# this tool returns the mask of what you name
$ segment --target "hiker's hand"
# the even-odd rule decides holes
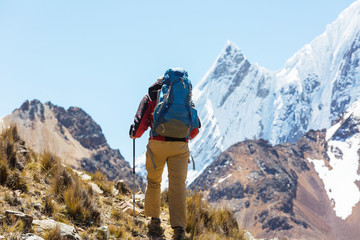
[[[133,123],[130,127],[129,134],[129,135],[131,139],[135,139],[134,128],[135,130],[134,126],[135,127]]]

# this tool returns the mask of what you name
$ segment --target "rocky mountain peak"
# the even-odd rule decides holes
[[[106,144],[106,140],[101,128],[85,111],[80,108],[76,107],[71,107],[66,111],[64,108],[53,105],[51,108],[60,124],[59,125],[61,130],[64,127],[68,129],[73,137],[81,143],[81,145],[88,149],[96,149]]]
[[[39,153],[50,152],[63,158],[65,164],[69,165],[76,169],[85,170],[91,172],[100,171],[107,175],[110,180],[114,180],[118,178],[123,179],[130,186],[132,186],[132,176],[129,164],[123,157],[118,149],[112,149],[108,144],[100,126],[82,109],[78,107],[69,107],[67,110],[50,102],[42,103],[38,100],[25,101],[20,108],[16,109],[9,115],[3,118],[0,122],[0,129],[12,125],[16,125],[20,135],[29,145],[33,150]],[[143,181],[140,176],[136,176],[136,186],[144,187]]]
[[[23,103],[19,109],[20,111],[20,116],[24,119],[28,118],[29,119],[32,121],[36,120],[34,119],[39,119],[43,122],[45,119],[44,110],[44,106],[39,100],[35,99],[29,102],[27,99],[24,103]]]

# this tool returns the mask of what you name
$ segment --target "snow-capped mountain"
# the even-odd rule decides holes
[[[360,99],[334,121],[331,127],[326,130],[317,131],[311,130],[306,133],[296,142],[279,144],[273,146],[263,139],[242,141],[231,146],[206,168],[191,184],[189,188],[201,191],[208,200],[218,206],[226,206],[233,210],[240,225],[255,233],[257,237],[286,237],[290,239],[358,239],[360,232],[359,226],[360,216]]]
[[[246,139],[264,139],[269,140],[271,144],[297,141],[308,129],[321,129],[330,127],[332,121],[356,100],[360,98],[360,1],[356,1],[339,15],[338,19],[326,27],[326,31],[293,55],[281,70],[273,72],[249,62],[246,57],[235,44],[228,42],[223,50],[211,68],[194,90],[194,100],[202,121],[202,128],[200,134],[190,145],[193,156],[197,164],[197,171],[189,171],[189,182],[193,181],[219,154],[233,144]]]

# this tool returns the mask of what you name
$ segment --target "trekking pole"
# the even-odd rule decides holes
[[[135,139],[133,139],[133,216],[134,224],[136,219],[135,214]]]

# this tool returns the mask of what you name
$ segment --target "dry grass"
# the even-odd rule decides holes
[[[116,219],[114,220],[119,220],[124,218],[124,216],[123,212],[115,208],[112,208],[111,214],[111,218]]]
[[[106,176],[106,175],[99,171],[97,171],[93,174],[92,175],[92,179],[99,187],[103,192],[104,196],[108,196],[112,194],[113,183],[109,181],[108,180]]]
[[[45,240],[58,240],[62,239],[62,238],[60,234],[60,226],[57,224],[54,228],[50,230],[45,232],[42,237]]]
[[[39,162],[41,170],[42,173],[46,176],[54,176],[57,170],[61,167],[61,163],[59,158],[52,154],[48,152],[45,152],[39,156]]]
[[[7,163],[5,158],[3,154],[2,155],[0,151],[0,184],[2,185],[6,185],[7,179],[8,179],[9,171]]]
[[[53,216],[54,212],[56,211],[56,207],[55,203],[52,198],[51,196],[46,196],[45,199],[44,203],[44,207],[43,211],[45,215],[49,216]]]
[[[3,221],[2,224],[2,228],[4,232],[11,233],[22,232],[23,228],[24,230],[24,225],[23,221],[19,220],[17,220],[17,221],[13,223],[15,224],[10,224],[10,225],[6,222],[8,221]]]
[[[66,214],[75,222],[79,225],[89,226],[93,225],[99,225],[100,221],[100,213],[94,203],[93,194],[88,192],[87,189],[89,189],[76,175],[69,172],[69,169],[60,166],[54,176],[52,187],[53,191],[58,197],[60,202],[64,203],[66,207]]]
[[[26,182],[20,172],[24,169],[24,165],[28,162],[30,158],[26,151],[22,151],[22,154],[18,153],[18,149],[24,144],[20,139],[17,132],[17,128],[12,126],[4,131],[0,134],[0,184],[9,188],[13,190],[20,190],[26,192],[28,189]]]
[[[13,125],[11,125],[0,134],[0,138],[4,141],[9,142],[15,142],[20,140],[20,138],[18,134],[17,127]]]
[[[22,170],[24,166],[23,165],[30,160],[30,154],[27,153],[30,151],[23,151],[19,152],[20,148],[24,145],[24,141],[21,140],[18,134],[16,126],[10,126],[10,127],[3,131],[0,135],[0,151],[3,159],[5,156],[5,158],[10,169],[19,168],[17,169]]]
[[[7,187],[13,190],[20,190],[23,192],[27,192],[28,190],[28,186],[27,186],[25,178],[24,178],[19,170],[15,169],[8,175],[6,183]]]
[[[72,174],[71,174],[63,167],[59,167],[55,173],[54,173],[52,181],[52,191],[54,194],[58,196],[59,200],[64,200],[64,191],[71,186],[74,185],[74,180]]]
[[[208,203],[203,200],[201,194],[195,193],[190,197],[188,197],[187,202],[187,224],[186,231],[191,233],[190,239],[210,239],[205,237],[208,235],[213,237],[211,239],[235,239],[239,240],[243,239],[245,232],[239,229],[238,225],[232,212],[224,208],[220,209],[210,207]]]
[[[126,240],[129,239],[133,239],[132,234],[128,232],[126,228],[124,226],[120,226],[110,225],[108,226],[110,234],[117,239],[122,239]]]

